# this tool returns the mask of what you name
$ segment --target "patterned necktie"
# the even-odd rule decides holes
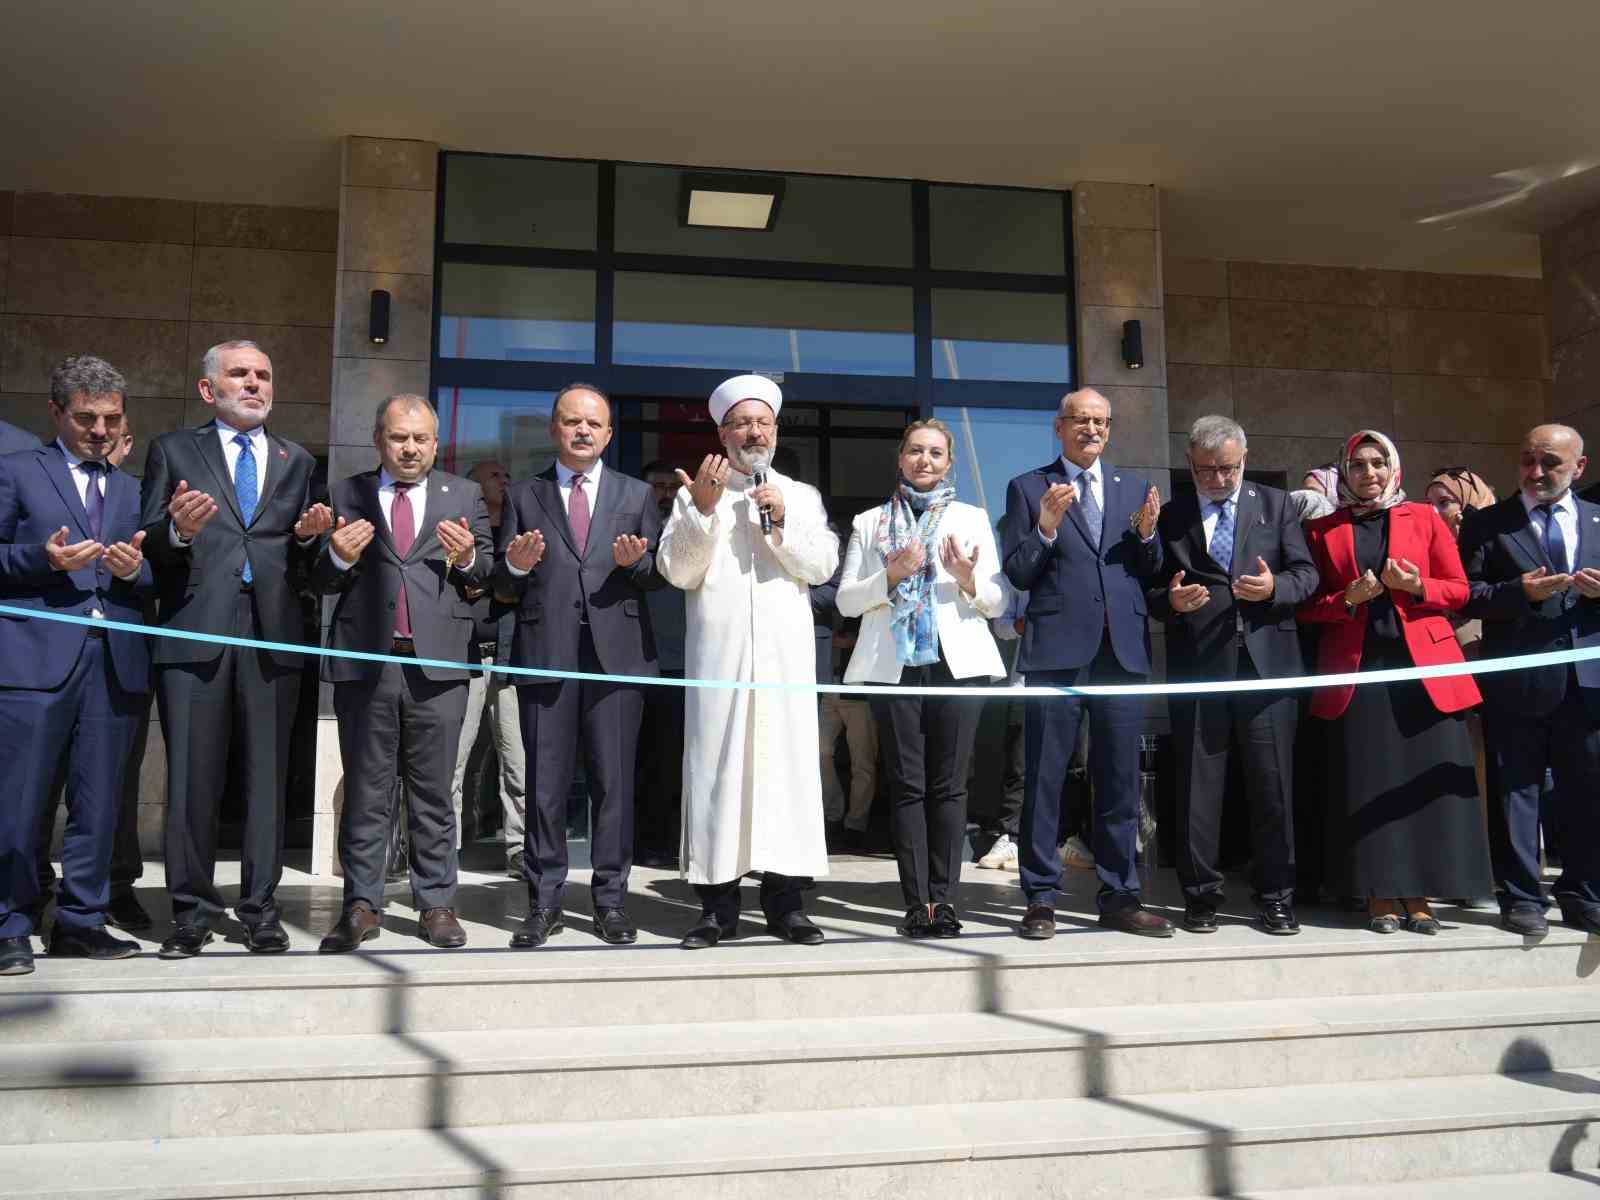
[[[1231,564],[1234,542],[1234,525],[1233,502],[1231,498],[1221,503],[1209,546],[1209,553],[1212,559],[1227,572],[1231,572]]]
[[[1564,537],[1555,515],[1554,506],[1549,503],[1536,506],[1536,511],[1542,514],[1544,523],[1543,542],[1552,572],[1558,574],[1567,572],[1567,558]]]
[[[257,465],[251,446],[251,439],[241,432],[232,439],[239,448],[234,481],[236,496],[243,525],[248,528],[254,517],[258,499]],[[252,583],[253,577],[247,550],[242,577],[243,583]]]
[[[1081,471],[1076,481],[1077,499],[1090,535],[1091,542],[1097,549],[1101,544],[1103,521],[1103,513],[1095,498],[1089,471]]]
[[[104,507],[104,498],[101,486],[102,473],[105,468],[105,463],[95,460],[83,460],[81,466],[88,476],[85,501],[85,506],[91,539],[97,542],[101,540],[103,529]]]
[[[584,486],[587,477],[579,473],[572,476],[568,515],[578,553],[581,557],[585,553],[591,518],[590,506]]]
[[[409,554],[415,541],[415,525],[413,509],[407,493],[413,485],[396,482],[390,517],[391,532],[397,554],[403,559]],[[412,631],[403,573],[396,601],[394,635],[398,638],[412,638]]]

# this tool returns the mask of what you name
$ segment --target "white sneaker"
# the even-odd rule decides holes
[[[1072,835],[1060,849],[1060,858],[1064,866],[1087,870],[1094,870],[1095,861],[1092,853],[1080,836]]]
[[[1018,847],[1007,834],[1002,833],[987,852],[978,859],[978,866],[988,869],[1017,871],[1018,867]]]

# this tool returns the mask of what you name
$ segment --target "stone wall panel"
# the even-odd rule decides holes
[[[435,202],[433,193],[391,188],[345,187],[339,266],[341,270],[432,275]]]
[[[1510,378],[1543,378],[1546,372],[1548,359],[1544,318],[1529,314],[1461,313],[1395,308],[1388,313],[1392,368],[1396,372]]]
[[[1168,257],[1164,262],[1163,279],[1164,292],[1168,295],[1215,297],[1228,297],[1228,264],[1224,260],[1181,257]]]
[[[1089,228],[1079,232],[1076,238],[1076,253],[1079,303],[1084,304],[1142,307],[1160,307],[1162,302],[1161,264],[1158,252],[1158,233],[1154,230],[1107,228]]]
[[[1171,363],[1224,365],[1233,362],[1229,301],[1217,298],[1168,295],[1166,299],[1165,313],[1168,330],[1168,358]]]
[[[0,317],[0,392],[48,392],[50,373],[56,364],[69,355],[92,353],[109,361],[127,379],[129,396],[181,396],[185,387],[185,323],[178,321],[136,321],[84,317],[19,315]]]
[[[438,153],[437,145],[430,142],[383,138],[351,137],[345,140],[344,182],[352,186],[410,189],[432,192],[435,188]]]
[[[189,317],[195,321],[251,324],[333,326],[336,260],[334,254],[230,247],[196,247],[194,277]]]
[[[1551,341],[1555,345],[1600,328],[1600,254],[1559,264],[1548,278],[1549,304],[1549,324]]]
[[[13,237],[5,311],[22,314],[114,317],[159,320],[186,320],[189,315],[189,290],[194,264],[192,247],[172,244]]]
[[[194,241],[200,245],[233,246],[267,249],[336,252],[338,237],[338,212],[331,210],[255,205],[204,203],[197,206]]]
[[[1108,307],[1081,305],[1079,309],[1081,382],[1086,386],[1123,385],[1138,387],[1164,388],[1166,356],[1163,310],[1159,308]],[[1124,365],[1121,355],[1122,324],[1129,319],[1141,320],[1145,363],[1140,369],[1130,369]]]
[[[1169,466],[1167,393],[1165,389],[1129,386],[1105,386],[1098,389],[1105,395],[1111,406],[1113,419],[1112,436],[1106,451],[1108,461],[1116,465],[1144,469],[1163,469]]]
[[[195,231],[195,203],[164,199],[29,192],[20,192],[15,197],[13,233],[18,236],[126,242],[192,244]]]
[[[1072,191],[1075,228],[1080,229],[1099,227],[1157,230],[1161,228],[1159,190],[1151,185],[1086,182],[1075,185]]]
[[[1394,422],[1394,412],[1388,375],[1368,372],[1314,371],[1237,367],[1233,371],[1234,416],[1250,435],[1339,437],[1359,428],[1373,427],[1389,432]]]
[[[1325,370],[1388,370],[1387,326],[1381,309],[1353,306],[1232,299],[1228,302],[1232,340],[1232,361],[1235,365]]]
[[[1228,265],[1228,295],[1233,298],[1329,305],[1349,305],[1375,308],[1384,302],[1382,283],[1377,272],[1372,270],[1287,264],[1231,261]]]
[[[1169,362],[1167,395],[1169,428],[1174,431],[1187,431],[1200,416],[1211,414],[1234,415],[1233,368],[1225,365],[1209,365]]]
[[[1515,443],[1544,413],[1543,384],[1538,380],[1469,378],[1440,376],[1396,376],[1393,437],[1417,439],[1452,439],[1466,442]]]
[[[432,277],[428,275],[393,274],[341,271],[339,275],[339,302],[342,315],[339,321],[340,336],[336,352],[341,356],[410,359],[427,359],[431,356],[432,336]],[[368,334],[371,292],[378,289],[389,291],[391,298],[389,339],[382,346],[372,343]]]

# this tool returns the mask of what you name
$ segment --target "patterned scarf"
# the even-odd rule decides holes
[[[927,492],[919,492],[903,479],[880,510],[876,541],[879,552],[885,561],[916,539],[922,542],[925,558],[922,568],[904,579],[889,593],[893,614],[891,626],[898,660],[904,666],[925,666],[938,662],[939,652],[933,593],[937,558],[936,535],[943,516],[956,493],[948,476]]]
[[[1482,477],[1469,469],[1458,467],[1448,467],[1436,471],[1429,484],[1429,489],[1438,486],[1455,499],[1458,505],[1464,510],[1486,508],[1496,503],[1495,492]]]
[[[1359,517],[1391,508],[1406,501],[1407,497],[1401,487],[1402,471],[1398,452],[1393,442],[1384,434],[1375,430],[1362,430],[1354,434],[1346,441],[1340,460],[1340,476],[1338,486],[1338,504],[1340,508],[1349,508],[1353,516]],[[1389,479],[1382,493],[1372,501],[1364,501],[1356,495],[1347,482],[1350,474],[1350,461],[1357,448],[1366,443],[1376,444],[1383,452],[1391,469]]]

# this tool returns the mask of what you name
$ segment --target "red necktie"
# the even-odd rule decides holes
[[[576,474],[572,477],[568,516],[578,554],[584,555],[590,525],[590,506],[583,485],[587,478],[581,474]]]
[[[393,540],[398,555],[403,559],[409,554],[415,539],[415,527],[413,510],[407,494],[411,484],[395,483],[390,522]],[[398,638],[412,638],[412,632],[403,574],[396,602],[394,636]]]

